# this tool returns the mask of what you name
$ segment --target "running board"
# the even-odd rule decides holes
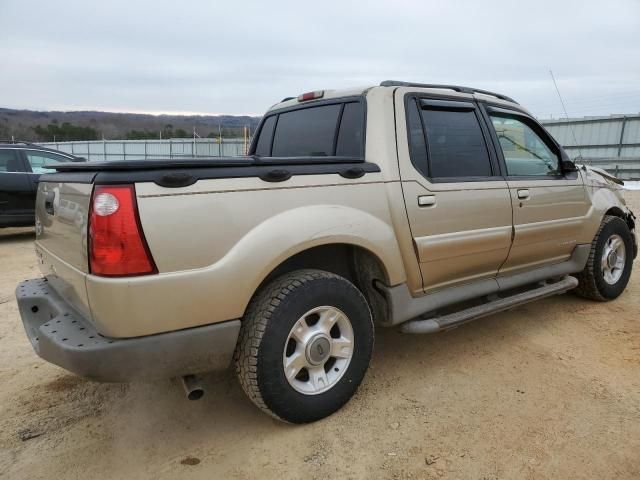
[[[565,292],[578,286],[578,280],[574,277],[568,276],[554,283],[546,283],[534,289],[502,298],[491,300],[484,304],[439,317],[424,319],[411,320],[400,325],[400,332],[411,334],[424,334],[447,330],[479,318],[495,313],[510,309],[529,302]]]

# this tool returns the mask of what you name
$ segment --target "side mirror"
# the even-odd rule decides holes
[[[573,161],[569,160],[562,160],[561,165],[561,169],[563,173],[565,173],[576,172],[578,169]]]

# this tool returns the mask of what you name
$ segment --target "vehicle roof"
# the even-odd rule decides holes
[[[336,98],[340,98],[354,96],[359,96],[364,94],[373,86],[368,86],[364,87],[357,87],[342,89],[327,89],[323,90],[323,97],[317,100],[324,100]],[[299,102],[296,95],[296,97],[288,97],[270,107],[269,111],[298,105],[302,103],[311,103],[312,101]]]
[[[66,152],[50,148],[27,142],[22,142],[0,141],[0,149],[10,149],[27,150],[25,149],[33,150],[37,150],[59,154],[65,156],[69,158],[78,159],[82,158]]]
[[[378,85],[374,85],[342,89],[329,89],[323,90],[323,96],[316,101],[338,98],[365,95],[370,89],[377,88],[394,89],[400,87],[407,87],[417,91],[438,95],[457,96],[469,98],[472,97],[477,99],[493,101],[507,105],[517,106],[521,109],[523,108],[513,99],[505,95],[476,88],[454,85],[432,84],[415,83],[400,81],[388,80],[382,82]],[[313,103],[314,100],[302,102],[298,101],[298,96],[286,98],[270,107],[268,111],[296,106],[305,103]]]

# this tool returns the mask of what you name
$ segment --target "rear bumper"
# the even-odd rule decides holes
[[[81,376],[104,382],[121,382],[144,379],[167,378],[208,371],[226,369],[231,362],[240,329],[240,320],[235,320],[199,327],[141,337],[127,338],[113,338],[102,336],[91,324],[64,301],[49,284],[46,279],[35,279],[21,282],[16,289],[16,296],[25,331],[36,353],[45,360]]]

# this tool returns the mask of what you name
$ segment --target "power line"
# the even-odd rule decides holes
[[[606,95],[592,95],[574,100],[573,101],[597,100],[620,99],[624,99],[628,97],[640,97],[640,91],[628,91],[630,92],[608,94]]]
[[[569,118],[563,99],[561,95],[551,68],[549,71],[554,85],[564,111],[566,119],[569,120]],[[582,159],[582,153],[580,148],[572,125],[568,124],[572,134],[574,140],[574,144],[578,147],[578,151],[581,159]]]

